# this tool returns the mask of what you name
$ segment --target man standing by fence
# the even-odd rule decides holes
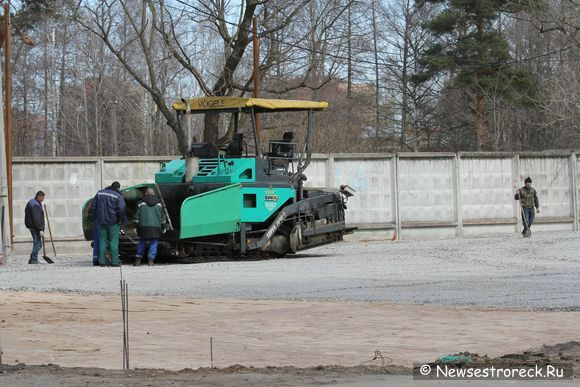
[[[121,229],[121,225],[126,222],[125,205],[125,201],[120,191],[120,183],[115,181],[108,187],[97,192],[93,202],[93,207],[95,214],[95,219],[99,226],[99,249],[98,253],[100,266],[103,267],[107,265],[106,255],[107,251],[107,244],[108,242],[111,254],[111,266],[120,266],[118,249],[119,239],[119,234]]]
[[[528,176],[525,181],[525,186],[519,189],[515,196],[515,200],[519,200],[521,205],[522,211],[522,219],[524,226],[522,233],[525,237],[531,236],[531,227],[535,218],[534,207],[535,207],[537,213],[539,213],[539,202],[536,190],[532,186],[532,179]]]
[[[38,264],[38,254],[42,246],[42,238],[45,226],[44,215],[42,204],[45,198],[45,195],[43,191],[38,191],[34,198],[30,199],[25,208],[25,226],[30,230],[33,240],[33,245],[32,250],[28,264]]]

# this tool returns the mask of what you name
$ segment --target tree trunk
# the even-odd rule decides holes
[[[405,27],[403,47],[402,68],[402,96],[401,119],[401,128],[400,147],[401,151],[405,150],[406,144],[406,140],[407,118],[409,109],[408,82],[409,52],[409,32],[411,20],[410,19],[410,5],[408,0],[405,4]]]
[[[481,94],[476,94],[476,111],[475,124],[477,140],[477,150],[482,151],[484,147],[483,137],[484,129],[485,100],[485,97]]]
[[[249,33],[251,30],[251,24],[258,2],[251,0],[246,0],[246,8],[242,20],[238,29],[237,37],[233,43],[231,51],[227,58],[222,71],[212,89],[212,95],[217,96],[223,96],[230,95],[233,83],[233,76],[238,66],[249,43]],[[219,115],[215,113],[207,113],[204,120],[204,141],[209,142],[214,144],[218,144],[219,138]]]
[[[28,95],[29,91],[28,80],[28,74],[27,72],[23,74],[22,81],[23,107],[23,117],[24,119],[22,125],[20,125],[22,131],[24,131],[23,135],[23,139],[15,139],[14,143],[18,144],[20,149],[17,148],[18,152],[18,155],[24,155],[25,149],[24,145],[28,142],[26,139],[25,133],[31,133],[30,126],[30,120],[28,116],[29,112],[28,103],[29,105],[29,100]],[[24,62],[27,66],[28,69],[28,49],[24,55]]]
[[[352,12],[351,7],[352,9],[352,4],[349,0],[347,12],[348,21],[347,28],[347,47],[348,51],[347,58],[347,98],[350,99],[352,98],[352,80],[353,76],[352,57]]]
[[[53,26],[51,34],[51,61],[50,65],[51,69],[50,88],[51,100],[51,121],[50,154],[53,158],[57,156],[57,138],[56,134],[57,128],[57,123],[58,111],[57,113],[58,105],[58,93],[56,89],[56,28]]]
[[[95,130],[97,134],[97,156],[103,156],[103,142],[102,135],[103,137],[102,129],[99,118],[100,111],[99,108],[99,97],[97,89],[97,83],[100,82],[96,80],[92,82],[93,84],[93,115],[94,115],[93,119],[94,123],[93,123]]]
[[[375,135],[378,140],[380,133],[380,124],[379,101],[379,66],[378,62],[377,33],[375,4],[375,0],[372,0],[372,27],[373,33],[374,55],[375,81]]]
[[[88,156],[92,155],[90,136],[88,113],[89,106],[88,97],[88,87],[86,78],[83,83],[83,100],[84,106],[83,110],[84,114],[84,123],[81,123],[84,133],[86,139],[85,144],[85,155]],[[95,150],[97,146],[97,139],[95,136]]]
[[[43,48],[44,72],[44,91],[43,101],[44,115],[44,132],[43,155],[45,155],[48,153],[47,144],[48,146],[49,132],[49,105],[50,101],[49,90],[49,68],[48,47],[47,47],[49,39],[48,36],[48,26],[46,21],[44,27],[44,32],[45,40]]]
[[[59,135],[62,139],[64,132],[64,115],[63,102],[65,85],[66,73],[66,56],[68,36],[67,35],[68,25],[69,24],[65,23],[62,38],[63,45],[62,48],[59,81],[58,103],[57,126],[57,131],[58,135],[56,139],[57,145],[56,150],[57,156],[61,154],[61,149],[62,145],[59,139]]]
[[[477,142],[477,150],[479,151],[483,150],[484,121],[485,109],[485,105],[484,96],[480,91],[476,96],[476,112],[475,123]],[[483,20],[479,19],[477,22],[477,31],[481,41],[483,32]],[[484,54],[480,48],[478,53],[479,59],[482,64],[484,58]],[[480,77],[477,77],[478,82]],[[479,81],[478,86],[479,88]]]
[[[218,113],[212,112],[205,114],[204,123],[204,141],[214,144],[218,144],[219,136],[219,127],[220,117]]]

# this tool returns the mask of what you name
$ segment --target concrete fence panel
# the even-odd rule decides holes
[[[13,172],[13,189],[14,227],[15,237],[31,237],[29,232],[24,226],[24,210],[27,203],[39,189],[46,193],[45,204],[49,213],[52,231],[55,236],[71,239],[78,238],[82,234],[81,227],[81,208],[86,199],[93,196],[100,180],[97,161],[81,162],[40,162],[31,160],[23,163],[18,162],[14,163]]]
[[[146,183],[154,182],[155,178],[155,174],[160,168],[160,160],[155,160],[151,161],[147,160],[143,160],[122,162],[114,160],[106,161],[103,162],[103,179],[102,186],[104,187],[109,185],[114,181],[119,181],[122,187],[130,186],[140,183]]]
[[[513,219],[513,202],[514,190],[512,184],[512,158],[461,158],[461,185],[462,209],[464,221],[475,223],[479,221],[488,220]]]
[[[523,180],[528,176],[532,177],[534,186],[536,187],[540,201],[541,213],[537,218],[538,219],[536,230],[569,229],[574,229],[573,193],[574,189],[571,184],[572,180],[572,176],[569,157],[520,157],[519,179],[523,186]]]
[[[348,219],[349,224],[363,228],[394,228],[395,221],[394,184],[394,167],[392,158],[380,159],[366,159],[334,158],[334,180],[336,186],[347,184],[357,191],[355,196],[350,198],[347,205]]]
[[[427,236],[449,236],[456,234],[457,216],[457,211],[455,167],[453,155],[443,155],[439,157],[430,154],[425,157],[412,155],[398,158],[397,169],[399,218],[400,228],[399,237],[406,238],[421,238]]]
[[[463,220],[461,234],[472,235],[484,233],[505,232],[514,232],[517,221],[517,213],[514,209],[514,180],[513,173],[515,161],[513,157],[459,157],[460,178],[461,212]]]
[[[319,188],[327,186],[326,177],[326,159],[315,159],[311,161],[311,162],[306,171],[307,178],[308,180],[303,184],[307,187],[315,188]]]

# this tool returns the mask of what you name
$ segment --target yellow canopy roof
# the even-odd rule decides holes
[[[240,110],[248,112],[253,108],[257,112],[294,111],[322,110],[328,107],[328,103],[324,102],[293,100],[265,99],[259,98],[221,97],[208,97],[204,98],[199,98],[191,99],[186,103],[182,101],[172,103],[173,110],[184,111],[191,110],[192,113],[203,113],[209,111],[231,111]]]

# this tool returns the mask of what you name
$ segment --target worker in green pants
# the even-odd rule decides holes
[[[119,266],[120,264],[118,248],[121,225],[126,222],[125,205],[125,201],[120,191],[120,183],[115,181],[108,187],[97,192],[93,201],[93,207],[96,221],[99,225],[99,265],[102,267],[109,265],[106,259],[107,242],[111,253],[111,266]]]

